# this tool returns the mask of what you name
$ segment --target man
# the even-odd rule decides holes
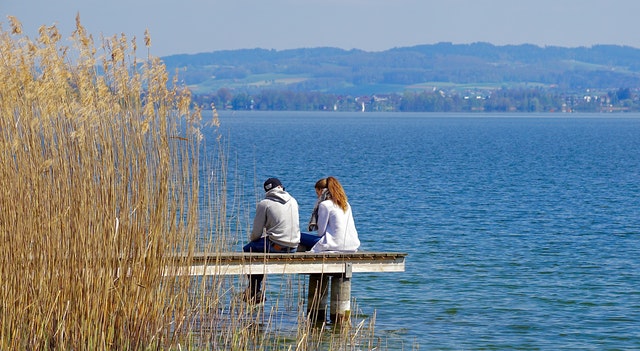
[[[252,230],[249,236],[249,243],[242,248],[244,252],[291,253],[295,253],[300,240],[299,217],[298,203],[285,189],[277,178],[269,178],[264,182],[265,198],[257,204]],[[249,275],[249,286],[244,294],[245,300],[251,303],[261,303],[264,299],[261,289],[263,275]]]

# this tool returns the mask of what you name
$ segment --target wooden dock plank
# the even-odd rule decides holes
[[[337,252],[317,253],[305,252],[290,254],[258,253],[250,253],[235,252],[231,253],[197,253],[190,257],[177,257],[173,267],[167,270],[166,275],[230,275],[253,274],[347,274],[365,272],[403,272],[405,268],[405,261],[406,253],[390,252],[359,252],[347,253]]]

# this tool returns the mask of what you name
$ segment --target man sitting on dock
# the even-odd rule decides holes
[[[285,189],[278,178],[269,178],[264,182],[265,198],[257,204],[252,230],[249,236],[249,243],[243,247],[243,252],[288,253],[295,253],[300,240],[299,217],[298,203]],[[264,296],[261,290],[263,275],[254,274],[249,276],[249,285],[242,297],[249,303],[260,303],[264,301]]]

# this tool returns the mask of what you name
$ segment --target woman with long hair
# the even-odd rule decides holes
[[[330,251],[339,251],[354,252],[359,248],[360,244],[350,205],[346,194],[340,182],[334,177],[326,177],[326,199],[322,201],[318,204],[316,225],[318,231],[317,235],[302,233],[301,243],[305,246],[311,247],[311,251],[315,252]],[[319,197],[318,188],[316,188]]]

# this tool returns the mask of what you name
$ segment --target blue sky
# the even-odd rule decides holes
[[[640,48],[640,1],[636,0],[474,0],[190,0],[0,0],[1,23],[3,29],[8,30],[7,14],[15,16],[23,23],[23,30],[31,37],[36,36],[38,26],[56,24],[64,36],[69,36],[74,28],[76,14],[80,13],[82,24],[97,38],[123,33],[130,37],[137,36],[140,47],[146,28],[150,31],[152,39],[151,55],[159,56],[247,48],[284,49],[327,46],[349,49],[355,48],[370,51],[382,51],[390,48],[442,42],[464,43],[487,42],[497,45],[528,43],[543,46],[549,45],[571,47],[605,44],[627,45]]]

